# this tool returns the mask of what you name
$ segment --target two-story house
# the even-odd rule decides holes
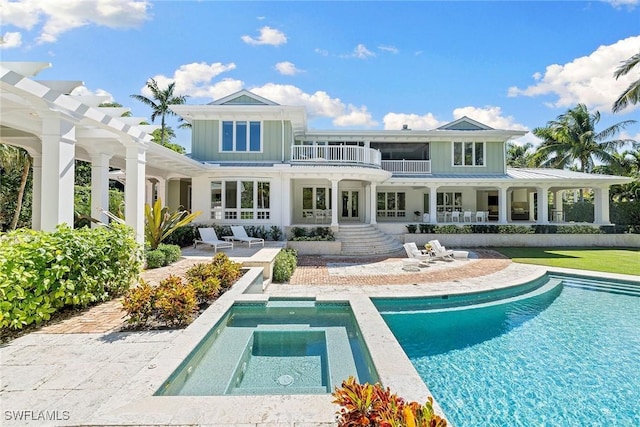
[[[468,117],[464,117],[433,130],[410,129],[365,131],[332,130],[326,131],[308,130],[305,107],[280,105],[250,92],[243,90],[206,105],[174,105],[171,109],[192,125],[192,159],[203,163],[207,170],[191,177],[190,208],[204,212],[199,220],[227,224],[288,226],[310,224],[340,225],[361,223],[374,224],[384,230],[400,232],[407,222],[450,223],[546,223],[563,221],[562,202],[563,192],[591,187],[595,194],[595,224],[608,224],[609,185],[628,181],[624,178],[551,169],[511,169],[506,167],[506,141],[525,135],[525,131],[493,129]],[[188,204],[183,192],[182,205]]]

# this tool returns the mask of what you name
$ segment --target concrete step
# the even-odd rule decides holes
[[[342,241],[342,255],[386,255],[398,253],[403,249],[401,243],[394,238],[382,232],[374,226],[366,224],[356,225],[341,226],[336,234],[336,240]]]

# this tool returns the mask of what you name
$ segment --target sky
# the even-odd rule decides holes
[[[534,130],[581,102],[602,115],[597,130],[625,120],[640,120],[640,104],[613,115],[611,105],[632,80],[640,78],[639,68],[617,80],[612,75],[622,62],[640,51],[640,0],[580,1],[332,1],[253,1],[42,0],[0,1],[0,56],[3,61],[47,61],[53,65],[35,77],[40,80],[81,80],[85,84],[73,94],[102,94],[131,109],[133,115],[149,119],[151,110],[129,95],[151,95],[144,88],[148,79],[155,78],[161,87],[175,80],[177,94],[188,96],[187,104],[205,104],[245,88],[282,105],[305,105],[311,130],[400,129],[404,123],[413,129],[433,129],[465,115],[497,129]],[[191,138],[189,130],[177,130],[176,142],[190,150]],[[640,122],[627,127],[621,137],[640,140]],[[516,142],[539,142],[530,132]],[[168,120],[175,130],[177,121]]]

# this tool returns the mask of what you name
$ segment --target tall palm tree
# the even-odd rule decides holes
[[[10,230],[14,230],[17,226],[21,211],[28,178],[32,163],[32,159],[26,150],[16,147],[4,144],[0,144],[0,166],[4,169],[21,169],[21,177],[17,196],[15,212],[9,227]]]
[[[183,95],[178,96],[174,94],[175,86],[175,82],[171,82],[165,89],[160,89],[155,79],[151,78],[146,84],[147,88],[151,91],[153,98],[148,98],[142,95],[137,94],[129,95],[133,98],[149,106],[152,110],[151,119],[153,123],[157,117],[161,117],[161,131],[160,144],[165,145],[165,138],[166,128],[165,119],[166,115],[173,116],[177,115],[169,108],[170,105],[185,104],[187,96]]]
[[[600,119],[600,112],[590,113],[584,104],[578,104],[577,106],[558,116],[555,120],[548,122],[547,126],[534,129],[532,133],[543,140],[534,157],[535,162],[539,167],[566,168],[578,163],[576,169],[581,172],[591,173],[596,160],[607,165],[612,162],[614,153],[627,144],[637,145],[636,141],[629,139],[611,139],[628,125],[635,123],[635,120],[627,120],[613,125],[599,132],[595,128]]]
[[[614,103],[612,109],[614,113],[622,110],[630,104],[637,104],[640,100],[640,79],[633,81]],[[616,79],[629,73],[634,68],[639,66],[640,62],[640,52],[623,62],[621,66],[615,71],[614,75]]]
[[[532,165],[532,155],[529,151],[533,146],[533,144],[528,142],[523,145],[519,145],[510,141],[507,145],[507,166],[519,168],[524,168],[528,167]]]

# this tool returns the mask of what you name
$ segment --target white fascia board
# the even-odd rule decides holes
[[[486,130],[470,131],[415,130],[405,131],[400,130],[358,131],[332,130],[320,131],[322,130],[312,130],[295,136],[297,140],[324,141],[341,141],[345,140],[379,142],[392,142],[396,141],[409,142],[413,141],[418,142],[430,142],[473,141],[478,142],[501,141],[506,141],[512,138],[525,135],[527,131]]]

